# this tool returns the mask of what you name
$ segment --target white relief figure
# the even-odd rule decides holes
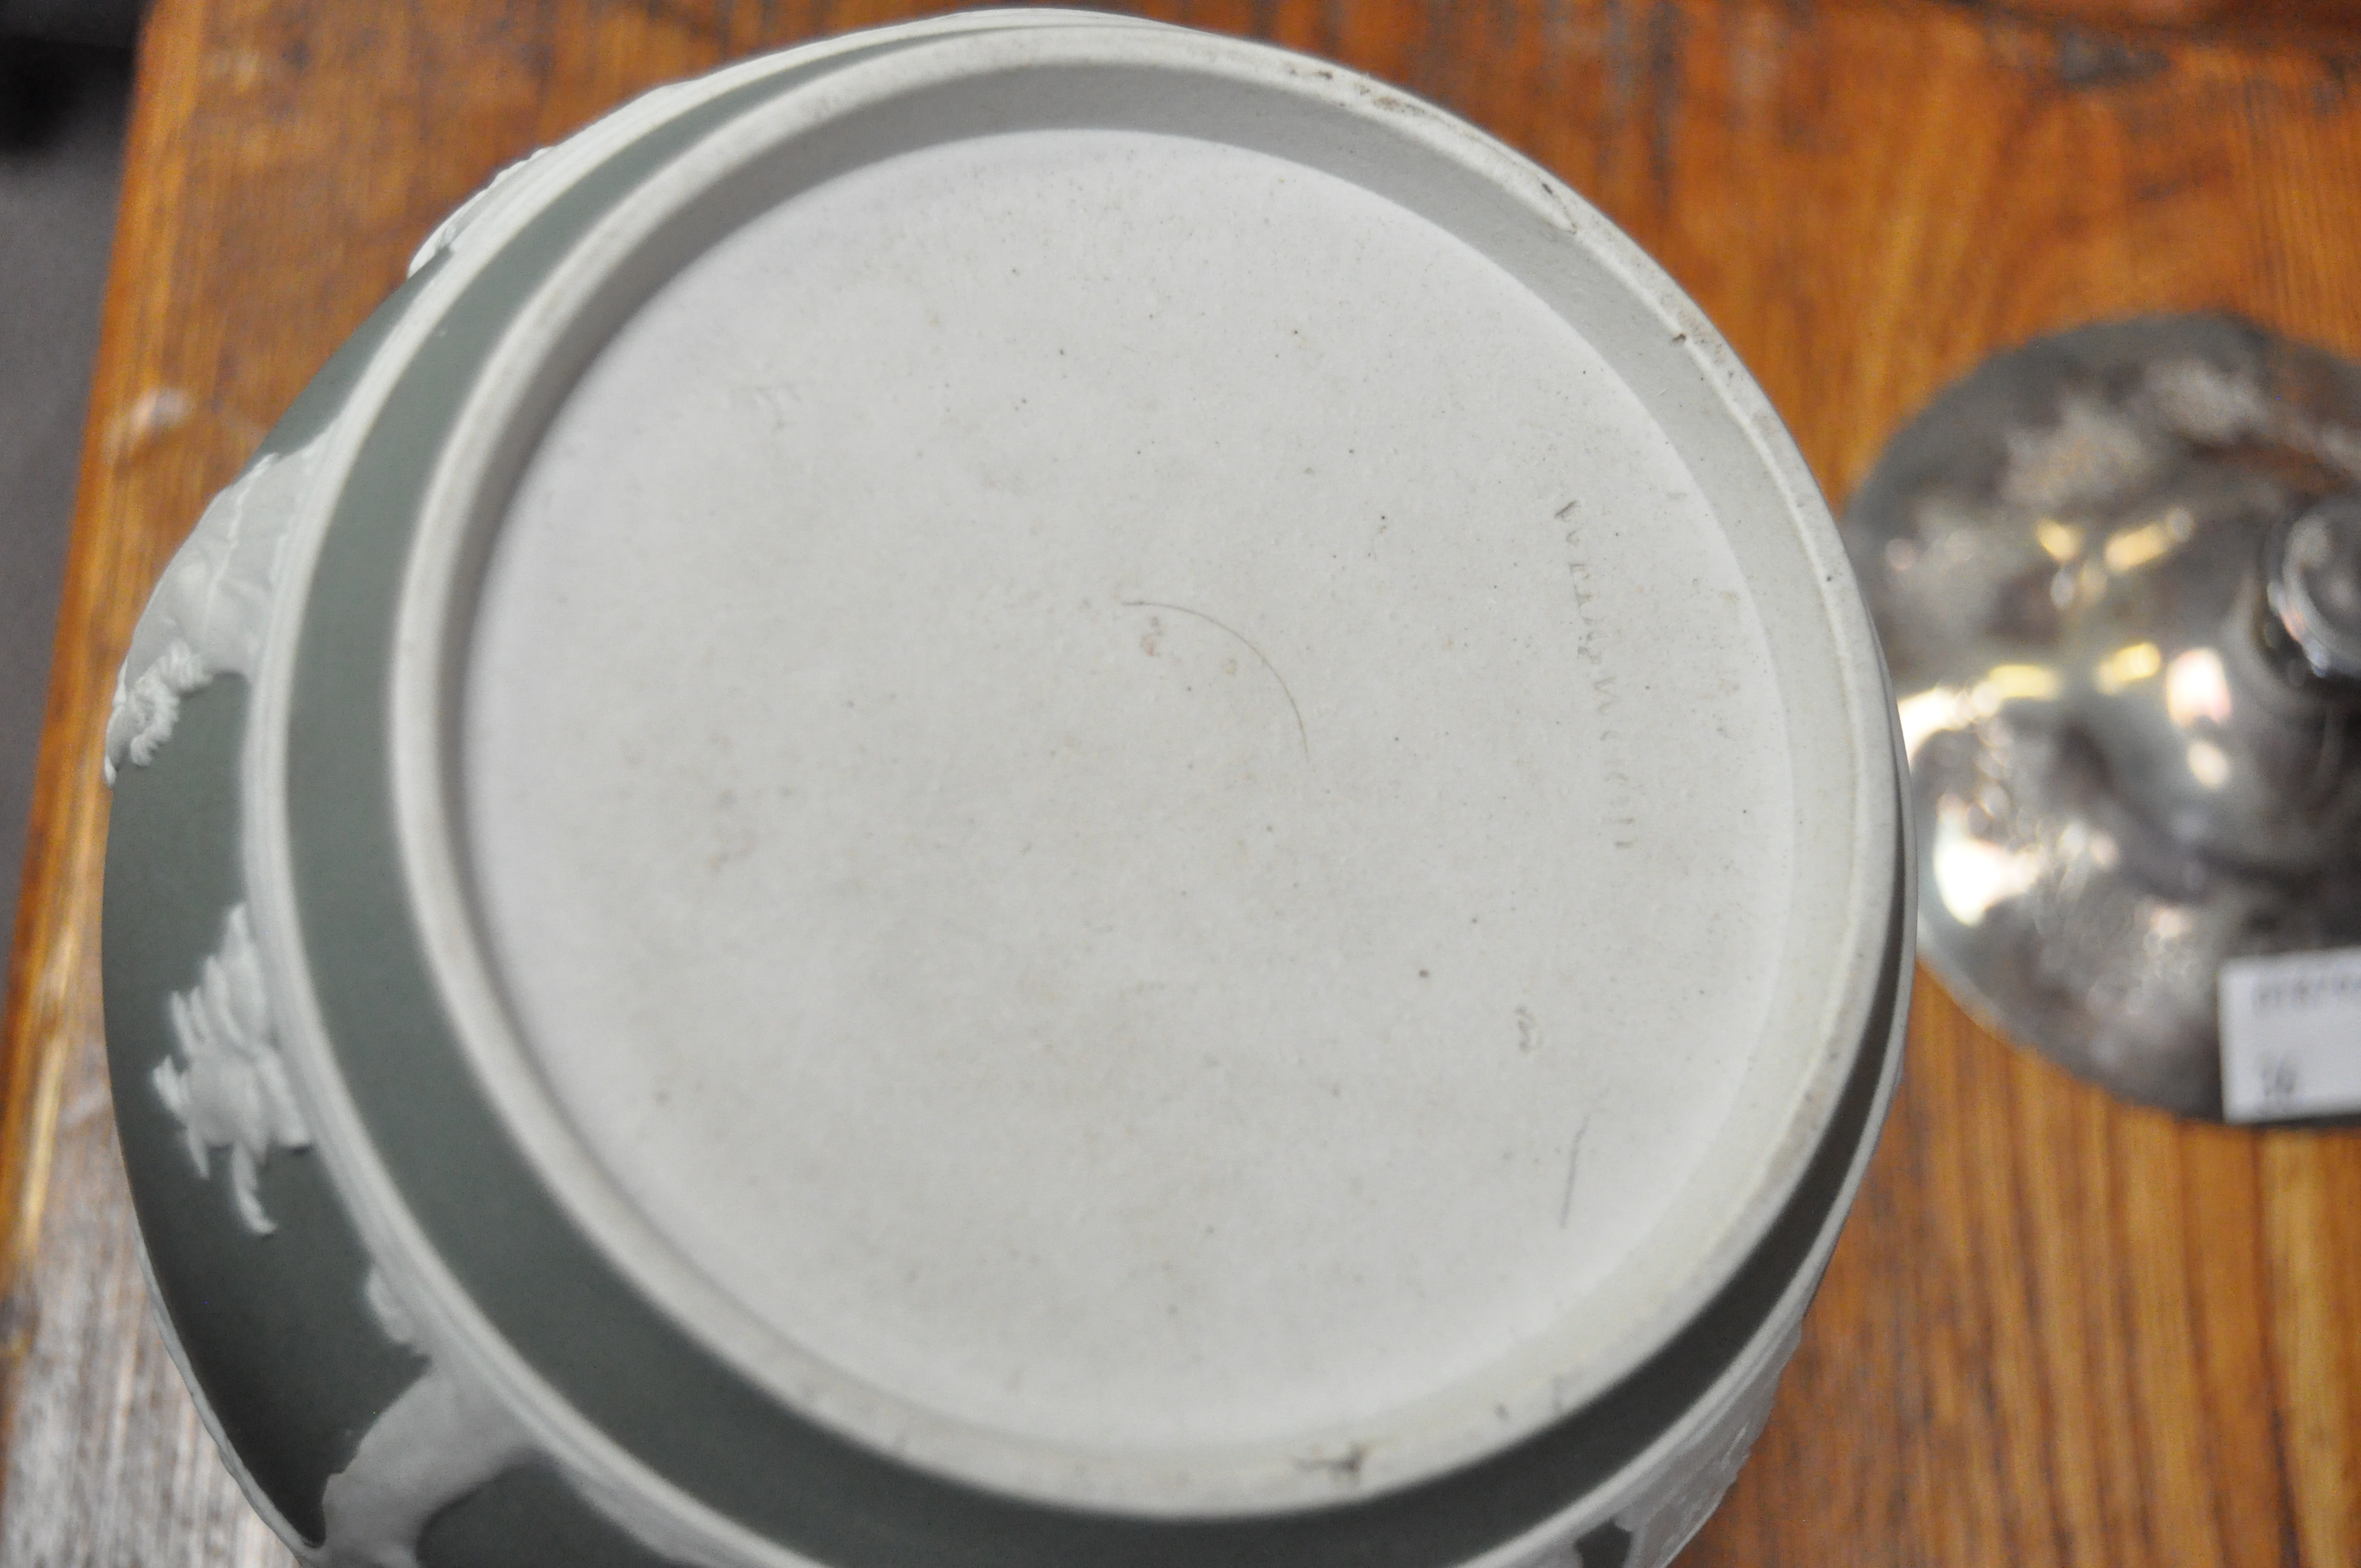
[[[315,1568],[418,1568],[416,1550],[420,1536],[435,1515],[533,1453],[533,1443],[520,1424],[494,1398],[456,1375],[441,1361],[431,1359],[425,1371],[368,1427],[346,1466],[328,1480],[323,1500],[326,1537],[306,1559]],[[391,1342],[425,1352],[415,1325],[379,1272],[372,1270],[365,1287],[366,1299],[381,1329]]]
[[[179,1055],[159,1065],[150,1080],[166,1106],[183,1127],[188,1147],[200,1176],[210,1175],[211,1149],[227,1148],[233,1196],[241,1221],[257,1235],[277,1228],[260,1205],[257,1186],[259,1168],[274,1148],[306,1148],[312,1140],[279,1052],[259,959],[247,907],[242,903],[229,911],[220,948],[204,961],[197,985],[170,997],[170,1016]]]
[[[252,676],[258,668],[282,547],[302,504],[323,436],[290,453],[265,455],[213,500],[169,565],[137,622],[118,679],[105,737],[105,775],[110,785],[125,762],[144,766],[173,731],[181,696],[225,673]]]

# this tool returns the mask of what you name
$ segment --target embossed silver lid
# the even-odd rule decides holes
[[[2195,315],[2105,323],[2044,339],[1994,359],[1941,395],[1894,439],[1847,511],[1845,532],[1894,669],[1922,831],[1921,950],[1957,994],[1989,1023],[2125,1098],[2210,1118],[2223,1108],[2216,977],[2225,959],[2351,946],[2361,934],[2361,773],[2354,770],[2356,483],[2361,483],[2361,367],[2229,318]]]

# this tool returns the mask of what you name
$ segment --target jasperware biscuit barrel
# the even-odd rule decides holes
[[[139,623],[113,714],[104,996],[120,1131],[153,1283],[181,1367],[254,1504],[307,1560],[326,1564],[1356,1568],[1661,1565],[1710,1512],[1760,1428],[1893,1090],[1913,925],[1889,691],[1840,545],[1795,447],[1730,350],[1659,269],[1560,182],[1460,121],[1326,62],[1180,29],[1073,13],[984,13],[829,40],[653,93],[507,173],[455,215],[200,521]]]

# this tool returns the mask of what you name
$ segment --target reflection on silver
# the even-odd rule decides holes
[[[2201,1117],[2222,1113],[2215,974],[2224,958],[2361,944],[2361,367],[2224,317],[2156,317],[2081,329],[2000,356],[1944,393],[1894,440],[1850,507],[1843,530],[1893,668],[1920,825],[1921,952],[1972,1013],[2119,1095]]]

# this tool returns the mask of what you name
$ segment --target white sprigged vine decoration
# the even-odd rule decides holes
[[[248,1229],[260,1235],[277,1228],[260,1205],[257,1185],[260,1167],[275,1148],[305,1148],[312,1141],[277,1046],[259,955],[245,904],[231,909],[219,951],[205,959],[197,986],[170,998],[170,1016],[180,1056],[158,1066],[150,1080],[166,1106],[182,1125],[191,1155],[201,1177],[210,1174],[211,1149],[227,1148],[236,1210]]]
[[[264,455],[210,504],[168,568],[137,623],[117,683],[105,738],[105,775],[112,785],[121,765],[146,765],[174,729],[181,697],[225,672],[251,677],[258,668],[283,545],[303,499],[322,439],[316,439],[290,453]]]

